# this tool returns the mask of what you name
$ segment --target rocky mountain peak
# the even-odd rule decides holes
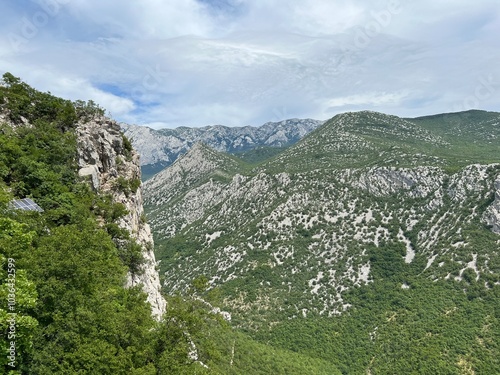
[[[323,121],[308,119],[290,119],[277,122],[269,122],[259,127],[246,126],[242,127],[230,127],[219,125],[200,127],[202,128],[179,127],[175,129],[164,129],[156,130],[141,126],[121,124],[123,131],[132,141],[135,147],[141,155],[141,164],[144,169],[152,169],[155,173],[169,165],[199,142],[203,143],[213,149],[219,151],[231,153],[243,152],[261,147],[283,147],[293,144],[323,123]]]

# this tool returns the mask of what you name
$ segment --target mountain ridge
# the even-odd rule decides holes
[[[500,241],[497,230],[500,218],[498,214],[500,167],[498,144],[489,142],[499,135],[500,114],[484,112],[451,116],[451,123],[442,118],[411,120],[374,112],[339,114],[275,157],[250,168],[222,169],[227,177],[217,180],[210,171],[197,175],[195,184],[176,188],[168,177],[163,180],[158,175],[153,189],[148,180],[145,184],[145,207],[154,230],[164,289],[170,293],[185,290],[191,280],[202,275],[208,279],[210,287],[219,291],[223,308],[231,313],[234,324],[255,338],[276,343],[287,349],[306,347],[307,333],[303,328],[313,326],[320,332],[332,329],[340,331],[351,325],[358,346],[363,352],[351,348],[362,361],[356,365],[350,357],[340,361],[336,356],[351,345],[349,339],[335,338],[338,348],[331,348],[331,356],[320,350],[333,339],[317,337],[314,348],[303,351],[328,360],[349,373],[364,373],[369,370],[392,371],[400,360],[383,351],[399,330],[408,331],[407,325],[394,329],[386,320],[396,313],[404,316],[415,310],[427,317],[425,312],[453,308],[446,299],[429,300],[420,307],[412,304],[411,295],[418,301],[426,295],[455,295],[457,309],[466,309],[468,299],[480,298],[483,315],[473,321],[479,324],[491,314],[500,286]],[[452,341],[453,358],[444,367],[463,361],[456,341]],[[476,366],[483,351],[468,341],[470,355]],[[427,339],[414,332],[444,357],[440,339]],[[399,368],[413,368],[423,360],[404,360]],[[386,298],[406,301],[401,309],[384,302]],[[377,294],[382,301],[372,314],[365,301],[377,302]],[[415,345],[410,351],[424,349],[418,344],[403,340],[400,348]],[[222,166],[227,155],[213,151],[212,155]],[[384,327],[385,339],[375,340],[377,327]],[[354,325],[353,316],[359,316],[366,328]],[[450,123],[459,126],[463,132],[449,131]],[[483,124],[480,132],[464,131]],[[400,349],[394,349],[398,356],[407,357]],[[491,353],[498,353],[498,346],[490,346]],[[385,355],[394,366],[387,369]],[[185,161],[182,157],[176,163],[179,169]],[[452,332],[444,331],[440,335],[454,337]],[[495,361],[487,354],[488,367]],[[168,199],[158,199],[168,190]],[[421,324],[419,319],[408,324]]]
[[[200,128],[180,127],[173,129],[162,129],[156,130],[146,127],[123,124],[121,126],[126,136],[131,138],[133,145],[141,155],[141,164],[145,173],[149,177],[171,164],[181,155],[188,151],[196,142],[202,142],[219,151],[224,151],[230,153],[235,153],[247,151],[260,147],[286,147],[296,142],[311,131],[321,125],[323,121],[308,119],[291,119],[278,122],[269,122],[257,127],[248,126],[242,127],[229,127],[221,125],[206,126]]]

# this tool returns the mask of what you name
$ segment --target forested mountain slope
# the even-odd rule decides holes
[[[145,184],[145,204],[155,236],[165,292],[185,291],[192,280],[203,275],[220,295],[221,306],[232,313],[233,323],[253,337],[282,348],[290,349],[328,361],[347,373],[499,373],[499,338],[500,239],[498,231],[500,215],[500,114],[480,111],[412,119],[405,119],[373,112],[348,113],[336,116],[292,147],[256,167],[236,166],[227,155],[199,146]],[[186,184],[176,182],[181,171]]]
[[[224,315],[209,303],[202,279],[196,280],[185,295],[168,297],[167,304],[157,290],[158,278],[149,230],[142,208],[140,173],[137,155],[128,139],[122,135],[116,122],[103,116],[104,110],[92,102],[73,102],[40,92],[6,72],[0,82],[0,314],[1,340],[0,374],[18,375],[91,374],[159,374],[339,374],[333,363],[281,348],[275,348],[232,330]],[[12,201],[31,198],[42,209],[34,212],[16,209]]]

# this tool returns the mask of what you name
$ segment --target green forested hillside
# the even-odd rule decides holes
[[[255,165],[249,165],[200,145],[146,185],[146,202],[156,239],[167,300],[167,312],[160,323],[154,320],[140,288],[124,288],[127,269],[137,269],[134,241],[116,225],[127,210],[108,196],[96,193],[77,176],[76,124],[102,114],[103,110],[93,102],[70,102],[36,90],[7,73],[0,86],[0,324],[2,329],[0,373],[11,374],[494,374],[500,373],[500,258],[500,236],[496,233],[500,174],[498,144],[499,114],[478,111],[408,120],[369,112],[338,116],[296,145]],[[42,213],[13,210],[11,200],[30,197],[44,209]],[[232,315],[226,321],[214,306],[218,306]],[[257,163],[261,155],[247,155],[247,160]]]
[[[92,192],[86,184],[80,183],[76,173],[76,138],[74,130],[77,120],[103,112],[93,103],[72,103],[35,90],[7,73],[0,88],[1,112],[6,118],[0,129],[0,188],[1,192],[0,215],[0,251],[2,264],[0,322],[4,334],[1,343],[3,353],[7,353],[9,347],[15,346],[15,359],[4,355],[0,358],[1,372],[15,374],[132,373],[133,369],[146,369],[152,357],[148,349],[153,322],[143,296],[139,289],[123,289],[126,268],[111,235],[99,222],[102,218],[109,224],[123,214],[121,207]],[[31,197],[44,209],[43,213],[13,210],[9,203],[11,199]],[[15,269],[15,284],[8,288],[6,275]],[[15,305],[7,305],[8,295],[14,294]],[[9,322],[15,320],[16,328],[13,333]]]
[[[127,234],[115,224],[127,213],[123,204],[113,202],[110,196],[95,193],[77,174],[77,146],[75,129],[78,123],[103,114],[103,110],[93,102],[71,102],[37,91],[10,74],[5,74],[0,84],[0,324],[2,332],[1,341],[0,374],[50,375],[57,374],[271,374],[335,374],[337,370],[330,362],[294,353],[286,349],[273,348],[236,331],[196,295],[203,293],[203,288],[193,288],[189,295],[168,297],[166,314],[160,322],[153,320],[145,295],[140,288],[124,288],[127,269],[138,266],[131,259],[137,259],[131,251],[137,247]],[[44,209],[42,213],[16,210],[10,205],[11,200],[30,197]]]
[[[232,325],[250,337],[275,348],[285,349],[329,362],[345,374],[499,374],[500,239],[498,230],[500,195],[500,148],[499,143],[500,113],[474,111],[426,118],[406,119],[371,112],[348,113],[336,116],[295,145],[255,167],[227,168],[227,156],[206,150],[191,152],[145,184],[145,204],[154,233],[166,293],[188,291],[190,281],[202,275],[209,281],[210,289],[217,291],[222,308],[232,313]],[[184,171],[186,178],[196,177],[195,185],[176,185],[176,171]],[[217,178],[213,169],[204,168],[208,156],[223,179]]]
[[[264,165],[268,169],[292,171],[301,170],[310,170],[318,168],[342,168],[374,166],[411,167],[422,165],[455,168],[477,163],[488,164],[498,162],[498,140],[500,136],[500,114],[495,112],[471,111],[453,114],[438,115],[413,119],[406,119],[374,112],[363,111],[338,115],[328,121],[321,127],[307,136],[300,142],[283,153],[274,160]]]

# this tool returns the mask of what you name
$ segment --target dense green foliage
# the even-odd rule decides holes
[[[0,252],[2,263],[0,323],[6,333],[2,342],[2,352],[6,353],[6,347],[12,346],[7,334],[8,321],[12,319],[11,311],[16,312],[15,353],[14,362],[3,355],[0,360],[2,373],[37,374],[106,373],[110,374],[131,373],[136,369],[146,368],[152,360],[149,345],[154,326],[145,297],[139,289],[123,289],[128,264],[120,255],[120,250],[106,228],[126,212],[107,198],[96,195],[87,185],[79,182],[75,161],[76,153],[75,122],[83,117],[103,114],[93,103],[72,103],[35,90],[7,73],[0,89],[4,112],[15,126],[0,124],[0,186],[2,198],[0,205]],[[12,210],[9,205],[9,199],[31,197],[44,209],[43,213]],[[6,287],[6,274],[10,269],[9,258],[15,263],[15,306],[7,306]],[[99,222],[102,218],[108,223],[103,227]]]
[[[429,148],[428,152],[447,159],[451,167],[459,165],[464,165],[476,162],[487,163],[498,162],[498,138],[500,131],[498,128],[498,113],[475,110],[470,111],[430,116],[422,117],[414,119],[408,119],[413,123],[441,137],[454,147]]]
[[[77,175],[75,122],[102,115],[102,111],[95,103],[69,102],[35,90],[8,73],[0,87],[1,111],[10,123],[0,124],[0,327],[2,331],[0,342],[0,374],[65,374],[271,374],[336,374],[335,366],[323,360],[298,355],[285,349],[271,348],[235,331],[200,296],[215,303],[217,292],[206,293],[207,279],[195,279],[188,295],[169,297],[167,311],[161,323],[153,320],[143,292],[138,288],[124,288],[126,272],[139,273],[143,251],[116,222],[128,212],[123,204],[113,202],[111,196],[95,194]],[[11,199],[30,197],[44,209],[43,213],[14,210],[10,205]],[[140,181],[117,179],[116,188],[128,193],[137,191]],[[125,140],[125,157],[132,152],[131,143]],[[15,273],[15,285],[10,280]]]
[[[54,123],[57,127],[62,128],[73,127],[78,119],[85,119],[104,114],[104,110],[92,101],[85,102],[81,101],[74,102],[56,97],[48,93],[44,93],[40,92],[23,82],[18,78],[9,73],[4,73],[0,89],[0,102],[3,112],[7,112],[10,120],[16,124],[42,122]]]
[[[246,162],[250,164],[258,164],[268,160],[277,155],[281,153],[290,146],[285,146],[283,147],[260,147],[246,151],[241,152],[233,153],[233,155]]]
[[[196,374],[210,374],[239,375],[254,374],[258,375],[279,374],[328,375],[340,374],[335,365],[328,361],[274,346],[257,341],[245,334],[234,329],[218,315],[210,312],[209,304],[199,297],[200,284],[196,285],[196,279],[189,293],[182,297],[178,294],[167,298],[167,302],[170,307],[165,317],[165,321],[160,330],[160,339],[156,339],[153,344],[154,350],[159,357],[160,374],[187,374],[194,370]],[[196,345],[197,349],[198,362],[193,365],[192,360],[188,360],[192,347],[190,340]],[[212,291],[203,297],[211,300],[217,293]],[[190,333],[189,337],[185,335],[186,329]]]
[[[347,301],[354,306],[348,313],[334,319],[315,317],[284,322],[271,331],[256,333],[259,338],[276,346],[319,357],[332,362],[345,374],[364,374],[368,368],[373,374],[466,374],[468,369],[473,369],[479,374],[496,374],[500,366],[499,357],[500,323],[498,309],[499,289],[486,294],[479,298],[471,298],[450,281],[436,284],[429,281],[413,279],[410,289],[401,289],[401,283],[388,281],[380,282],[351,291]]]
[[[236,169],[227,167],[227,155],[210,153],[211,161],[226,178],[215,179],[212,172],[198,173],[195,156],[177,162],[186,179],[197,177],[194,184],[181,185],[166,172],[164,184],[146,184],[146,209],[155,235],[156,251],[167,290],[187,291],[187,281],[203,273],[218,293],[224,309],[232,313],[232,325],[247,337],[275,350],[287,350],[302,356],[323,360],[346,374],[500,374],[500,326],[498,309],[500,302],[500,239],[485,222],[484,215],[495,201],[495,182],[500,178],[499,114],[479,111],[470,112],[415,119],[403,119],[372,112],[350,113],[337,116],[300,142],[277,155],[263,155],[261,164]]]

